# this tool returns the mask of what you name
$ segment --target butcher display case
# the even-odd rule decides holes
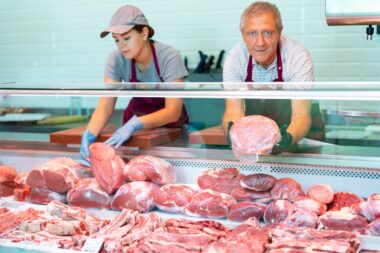
[[[152,83],[136,85],[132,83],[83,85],[77,84],[6,84],[0,86],[0,164],[11,166],[20,174],[55,158],[64,157],[83,163],[79,155],[81,133],[85,127],[100,97],[118,97],[114,115],[107,127],[97,141],[104,141],[120,125],[122,111],[132,97],[160,97],[183,98],[190,117],[189,124],[180,129],[161,128],[137,132],[127,143],[115,151],[125,162],[139,155],[150,155],[162,158],[173,164],[177,177],[177,183],[186,184],[197,188],[197,179],[205,170],[212,169],[237,168],[243,174],[265,173],[278,178],[291,178],[299,182],[305,192],[314,184],[329,184],[335,192],[348,192],[353,193],[365,199],[372,194],[379,193],[380,173],[380,126],[377,121],[380,114],[380,82],[349,82],[277,83],[217,83]],[[276,100],[291,99],[302,99],[311,100],[313,105],[318,105],[326,130],[326,140],[322,142],[306,138],[277,155],[255,155],[250,159],[239,160],[230,149],[224,132],[220,125],[224,110],[224,102],[225,98],[240,99],[272,99]],[[69,252],[69,250],[57,249],[44,244],[10,242],[0,238],[0,252]],[[5,207],[11,210],[24,210],[28,207],[46,209],[44,205],[15,201],[12,196],[0,198],[0,207]],[[380,236],[360,235],[361,249],[380,250]],[[115,217],[119,211],[90,209],[90,212],[101,217]],[[178,217],[198,220],[206,218],[191,217],[181,214],[169,214],[155,209],[163,219]],[[241,223],[222,219],[214,219],[231,228]]]

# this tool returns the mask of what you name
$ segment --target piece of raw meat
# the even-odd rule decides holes
[[[371,195],[368,199],[367,201],[356,204],[353,208],[355,212],[362,215],[367,218],[368,221],[370,222],[378,218],[380,218],[380,199],[379,199],[375,197],[377,195]]]
[[[157,185],[151,182],[141,181],[133,181],[135,182],[130,182],[123,185],[118,189],[113,198],[110,206],[114,209],[121,210],[125,208],[131,209],[142,213],[150,211],[155,208],[155,203],[154,205],[153,197],[159,189]]]
[[[380,218],[377,219],[368,224],[367,229],[369,235],[378,236],[380,236]]]
[[[93,173],[100,187],[104,190],[109,194],[113,194],[124,182],[123,171],[125,164],[123,160],[116,154],[115,149],[103,143],[97,142],[90,145],[90,160],[92,164],[93,168]]]
[[[192,216],[203,217],[218,218],[222,218],[226,217],[231,206],[235,204],[236,200],[229,194],[217,192],[209,189],[203,190],[194,195],[192,199],[185,209],[185,214]]]
[[[59,193],[65,193],[74,186],[79,179],[78,172],[82,170],[83,166],[79,163],[71,159],[65,158],[56,158],[34,168],[30,171],[26,179],[26,184],[33,188],[46,188],[52,191]]]
[[[18,187],[14,189],[14,200],[24,202],[22,201],[26,201],[31,191],[31,188],[27,185],[19,185]]]
[[[364,201],[364,200],[355,194],[346,192],[337,192],[334,194],[334,198],[333,201],[328,207],[328,211],[338,211],[342,208],[344,207],[353,208]]]
[[[240,182],[244,177],[244,175],[240,173],[239,169],[235,168],[226,168],[222,169],[209,169],[205,171],[204,170],[197,180],[198,186],[202,189],[210,189],[219,192],[230,194],[236,188],[240,186]]]
[[[73,188],[68,191],[67,196],[67,200],[70,205],[86,208],[102,208],[109,209],[111,201],[112,201],[112,197],[109,195],[100,187],[95,178],[84,178],[77,182],[77,183]]]
[[[291,178],[280,178],[275,184],[271,191],[272,198],[275,200],[281,200],[279,199],[288,200],[293,203],[298,197],[305,196],[300,184],[298,182]]]
[[[61,194],[50,190],[46,188],[31,188],[31,190],[29,194],[28,195],[27,200],[32,203],[39,204],[47,204],[54,200],[62,203],[66,203],[66,194]]]
[[[278,200],[270,203],[267,207],[264,213],[264,221],[269,224],[274,223],[279,223],[289,217],[293,212],[293,207],[292,203],[286,200]]]
[[[266,205],[264,204],[247,201],[243,201],[236,204],[232,205],[228,213],[227,218],[228,220],[235,221],[244,221],[248,219],[249,218],[254,217],[260,220],[263,216],[266,209]]]
[[[340,230],[350,231],[355,232],[364,233],[368,222],[363,216],[355,214],[353,210],[347,207],[344,207],[338,211],[329,211],[325,213],[319,217],[318,226],[319,229]]]
[[[252,201],[260,203],[268,203],[273,200],[272,199],[270,191],[262,192],[260,192],[241,187],[236,187],[231,193],[231,194],[236,200],[241,201]]]
[[[196,192],[192,187],[186,185],[180,184],[168,184],[163,186],[154,194],[153,198],[154,202],[159,209],[171,213],[184,213],[184,209],[188,203],[189,203]]]
[[[299,197],[293,202],[293,206],[295,211],[300,210],[307,210],[313,212],[314,212],[319,216],[326,212],[327,208],[328,207],[324,204],[318,201],[308,197]]]
[[[176,181],[176,174],[174,169],[172,165],[167,161],[161,158],[153,156],[147,155],[140,155],[130,160],[124,169],[124,175],[127,181],[150,181],[160,185],[163,185],[173,183]]]
[[[280,223],[292,226],[303,227],[316,228],[318,220],[318,217],[316,213],[311,211],[300,209],[302,210],[298,210],[293,213],[283,221]]]
[[[7,182],[13,182],[15,177],[17,176],[17,172],[16,171],[13,167],[5,165],[0,165],[0,183]]]
[[[318,184],[310,187],[307,193],[307,196],[322,203],[326,204],[330,204],[333,200],[334,196],[334,192],[330,185],[324,184]]]
[[[255,174],[251,174],[244,177],[241,181],[241,185],[242,187],[257,191],[269,191],[275,184],[277,180],[274,176],[267,174],[261,173],[257,173]]]
[[[270,153],[274,145],[275,144],[280,141],[281,137],[280,131],[278,126],[272,119],[259,115],[254,115],[250,116],[247,116],[235,122],[232,126],[230,130],[230,137],[232,146],[232,150],[237,154],[245,155],[246,154],[250,155],[257,154],[262,155],[266,155]]]

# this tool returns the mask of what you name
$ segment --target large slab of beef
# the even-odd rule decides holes
[[[109,209],[112,198],[110,195],[101,188],[95,178],[84,178],[77,182],[77,184],[73,188],[68,191],[67,196],[67,200],[69,204],[73,206],[77,206],[85,208],[102,208]]]
[[[376,197],[379,195],[371,195],[367,200],[367,201],[356,204],[353,208],[356,212],[362,215],[367,218],[367,220],[371,222],[372,221],[378,218],[380,218],[380,198]]]
[[[277,179],[273,176],[268,174],[260,173],[254,173],[256,174],[251,174],[244,177],[241,181],[241,186],[252,190],[260,192],[264,192],[268,191],[274,186],[277,181]]]
[[[271,191],[272,198],[275,200],[287,200],[291,202],[294,202],[298,197],[305,196],[300,184],[298,182],[291,178],[280,178],[275,184]]]
[[[161,158],[153,156],[147,155],[142,155],[132,158],[125,167],[124,171],[124,175],[127,181],[150,181],[160,185],[168,184],[176,182],[176,174],[172,164],[165,160]]]
[[[298,197],[293,203],[294,209],[295,211],[300,210],[307,210],[313,212],[314,212],[319,216],[326,212],[327,208],[327,206],[321,202],[318,201],[308,197]]]
[[[355,232],[364,233],[366,229],[368,223],[366,219],[362,216],[356,214],[351,208],[345,207],[337,211],[329,211],[325,213],[319,217],[319,223],[318,228],[322,229],[337,230],[353,231]]]
[[[123,160],[116,154],[115,149],[103,143],[97,142],[90,145],[90,160],[92,164],[93,173],[100,187],[104,190],[109,194],[113,194],[124,182],[123,171],[125,164]]]
[[[329,204],[328,209],[330,211],[338,211],[344,207],[353,208],[355,208],[355,206],[363,202],[364,202],[364,200],[355,194],[346,192],[336,192],[334,195],[334,197],[332,203]]]
[[[334,197],[334,192],[330,185],[324,184],[318,184],[312,186],[308,189],[307,196],[313,199],[325,204],[329,204],[333,201]]]
[[[241,201],[252,201],[260,203],[268,203],[272,201],[272,197],[270,191],[261,191],[261,192],[242,187],[236,187],[231,193],[231,194],[236,200]]]
[[[260,220],[263,216],[266,209],[266,205],[265,204],[257,203],[249,201],[244,201],[236,204],[232,205],[228,213],[227,218],[228,220],[235,221],[244,221],[248,219],[249,218],[254,217]]]
[[[240,187],[240,182],[244,177],[244,175],[240,173],[239,169],[235,168],[226,168],[222,169],[209,169],[205,171],[199,176],[197,180],[198,186],[202,189],[210,189],[219,192],[230,194],[235,188]]]
[[[252,155],[253,154],[266,155],[270,153],[275,143],[280,142],[281,136],[279,128],[275,122],[269,118],[259,115],[253,115],[242,118],[234,123],[230,130],[230,137],[232,146],[232,150],[237,154],[248,154]]]
[[[185,214],[192,216],[203,217],[218,218],[222,218],[226,217],[229,211],[230,207],[236,203],[236,201],[231,195],[224,193],[214,191],[209,189],[207,190],[203,190],[194,195],[192,199],[185,209]]]
[[[376,236],[380,236],[380,218],[377,219],[368,224],[367,229],[367,233],[370,235]]]
[[[135,182],[130,182],[123,185],[118,189],[113,198],[110,206],[114,209],[121,210],[125,208],[131,209],[140,212],[147,212],[155,208],[155,203],[154,205],[153,197],[159,189],[157,185],[151,182],[141,181],[133,181]]]
[[[301,209],[294,212],[284,220],[280,223],[293,226],[302,227],[316,228],[318,220],[318,217],[316,213],[311,211]]]
[[[171,213],[184,213],[185,208],[195,194],[196,190],[189,186],[181,184],[168,184],[161,187],[160,188],[153,197],[154,202],[159,209]]]
[[[54,200],[62,203],[66,203],[66,194],[61,194],[50,190],[46,188],[32,188],[29,193],[27,197],[27,200],[32,203],[39,204],[47,204]]]
[[[81,164],[71,159],[67,158],[56,158],[40,165],[32,169],[29,173],[26,179],[26,184],[33,188],[46,188],[52,191],[59,193],[65,193],[74,186],[79,179],[85,169]]]
[[[275,223],[279,223],[284,220],[288,218],[293,212],[293,207],[292,203],[286,200],[279,200],[271,202],[267,207],[264,213],[264,221],[269,224]]]
[[[5,165],[0,165],[0,197],[3,197],[12,196],[15,188],[17,187],[17,184],[15,184],[14,180],[17,175],[17,173],[15,169],[13,167]]]

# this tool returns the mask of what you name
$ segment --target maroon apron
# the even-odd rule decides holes
[[[148,114],[155,112],[164,108],[165,106],[165,98],[152,98],[136,97],[131,99],[123,114],[123,125],[131,118],[135,115],[139,117]],[[180,127],[184,124],[189,122],[189,120],[187,112],[183,104],[181,115],[179,119],[175,122],[170,123],[164,126],[169,127]],[[164,82],[161,76],[156,53],[155,48],[152,41],[150,44],[154,61],[155,69],[161,81]],[[132,59],[131,66],[131,75],[130,82],[138,82],[136,74],[136,66],[135,61],[136,60]]]
[[[262,115],[270,118],[276,122],[278,126],[289,125],[291,120],[291,99],[280,99],[276,100],[272,99],[246,99],[245,101],[246,115]],[[319,105],[313,103],[311,109],[311,117],[312,121],[310,129],[306,137],[312,139],[321,141],[325,140],[325,127],[320,114]],[[283,71],[281,54],[280,51],[280,46],[278,46],[277,51],[277,70],[278,78],[272,81],[275,82],[284,82],[282,74]],[[253,82],[252,75],[253,69],[252,56],[250,56],[247,68],[247,74],[245,82]]]

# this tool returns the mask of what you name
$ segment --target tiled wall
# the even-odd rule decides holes
[[[111,38],[99,39],[99,32],[108,25],[109,20],[115,10],[123,4],[134,4],[142,9],[156,31],[155,39],[176,47],[182,55],[188,57],[190,67],[195,67],[199,61],[198,50],[215,55],[222,49],[228,50],[240,40],[239,23],[242,10],[253,1],[247,0],[137,0],[131,1],[107,0],[0,0],[0,81],[42,81],[58,85],[62,82],[95,82],[100,83],[103,78],[103,68],[106,57],[115,47]],[[282,13],[284,26],[284,34],[291,36],[302,42],[310,51],[314,60],[316,81],[380,81],[380,39],[378,34],[373,41],[366,41],[365,26],[330,27],[325,24],[325,0],[279,0],[271,2],[276,3]]]

